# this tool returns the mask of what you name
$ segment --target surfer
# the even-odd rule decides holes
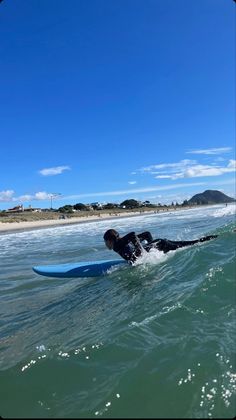
[[[174,241],[166,239],[153,239],[151,233],[147,231],[140,234],[136,234],[135,232],[131,232],[121,238],[117,231],[113,229],[108,229],[105,233],[103,237],[106,245],[108,249],[113,250],[119,254],[123,258],[132,264],[136,261],[137,258],[141,256],[144,250],[148,252],[152,249],[157,249],[165,253],[169,252],[169,251],[207,241],[215,238],[219,235],[206,236],[195,240],[185,241]],[[143,240],[147,243],[142,244]]]

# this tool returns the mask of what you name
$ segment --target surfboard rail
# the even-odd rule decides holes
[[[77,277],[95,277],[105,275],[109,269],[118,265],[122,265],[127,264],[127,261],[120,259],[114,260],[87,261],[74,263],[57,264],[51,265],[33,266],[32,268],[34,272],[40,275],[50,277],[68,278]]]

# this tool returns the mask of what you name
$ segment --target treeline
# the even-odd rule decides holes
[[[138,201],[134,199],[127,199],[119,204],[115,203],[108,203],[104,204],[98,203],[94,203],[88,204],[78,203],[74,205],[66,205],[58,208],[58,211],[62,213],[71,213],[75,211],[108,210],[129,209],[127,210],[133,209],[148,208],[169,207],[166,205],[164,205],[160,203],[156,204],[153,204],[149,201],[143,201],[145,202]],[[180,206],[180,204],[172,202],[171,206]],[[185,200],[181,206],[188,205],[187,201]]]

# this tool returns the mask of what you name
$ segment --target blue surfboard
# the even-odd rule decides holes
[[[105,275],[110,268],[119,265],[127,265],[127,261],[120,259],[115,260],[106,260],[71,263],[53,265],[37,266],[32,267],[33,271],[38,274],[49,277],[71,278],[74,277],[95,277]]]

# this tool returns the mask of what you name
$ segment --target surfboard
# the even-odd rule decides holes
[[[127,261],[120,259],[115,260],[111,260],[89,261],[83,262],[71,263],[52,265],[36,266],[32,267],[33,271],[38,274],[43,276],[52,277],[68,278],[77,277],[95,277],[105,275],[110,268],[120,265],[127,265]]]

